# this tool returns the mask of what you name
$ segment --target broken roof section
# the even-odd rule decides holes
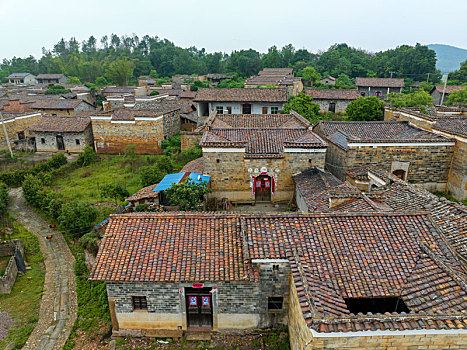
[[[171,174],[167,174],[154,189],[153,191],[163,191],[171,187],[172,185],[181,183],[189,179],[195,183],[199,184],[204,182],[208,184],[210,180],[210,176],[204,175],[199,173],[185,172],[181,172],[179,173]]]

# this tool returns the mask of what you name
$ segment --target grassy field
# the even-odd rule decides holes
[[[21,349],[27,340],[34,328],[39,316],[40,303],[42,296],[45,273],[45,267],[37,238],[12,218],[10,226],[13,228],[12,240],[18,238],[22,240],[25,252],[25,259],[31,268],[22,275],[18,275],[17,279],[12,291],[9,295],[0,295],[0,310],[8,313],[15,321],[14,327],[10,329],[7,338],[0,342],[0,348],[5,349],[6,345],[13,342],[15,345],[13,349]]]

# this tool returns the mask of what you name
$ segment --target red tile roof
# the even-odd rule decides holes
[[[356,80],[356,86],[368,87],[368,86],[373,87],[403,87],[405,86],[404,79],[394,78],[367,78],[357,77]]]
[[[306,89],[304,93],[308,95],[315,99],[324,99],[345,100],[354,100],[361,96],[357,89]]]
[[[453,93],[451,92],[456,91],[467,88],[467,86],[463,85],[459,86],[451,85],[447,85],[446,88],[445,93],[448,94]],[[437,85],[432,89],[431,93],[432,92],[435,90],[439,92],[439,93],[443,93],[444,87],[444,85]]]
[[[207,147],[246,148],[245,157],[250,158],[281,158],[284,156],[283,152],[285,147],[298,148],[323,148],[327,146],[322,139],[308,129],[310,123],[292,110],[291,114],[285,115],[217,115],[213,118],[207,121],[208,130],[204,133],[200,143],[201,147]]]
[[[158,184],[152,184],[154,185],[147,186],[139,190],[134,194],[126,199],[126,201],[130,202],[137,201],[143,199],[154,198],[158,197],[159,191],[153,191]]]
[[[284,103],[288,101],[286,89],[276,88],[253,89],[247,88],[200,88],[198,91],[194,101],[201,102],[208,102],[212,101],[223,102],[273,102]]]
[[[36,123],[30,127],[30,131],[35,132],[83,132],[90,124],[92,120],[88,117],[71,117],[49,116],[42,116]]]

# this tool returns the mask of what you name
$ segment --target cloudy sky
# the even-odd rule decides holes
[[[76,1],[62,0],[0,0],[0,58],[33,55],[39,58],[43,46],[49,50],[61,38],[75,37],[80,42],[92,35],[99,39],[106,34],[130,35],[134,33],[141,37],[146,34],[166,38],[183,47],[194,46],[208,50],[230,52],[235,49],[252,48],[264,52],[272,45],[282,46],[291,42],[296,48],[305,48],[314,52],[327,49],[332,43],[342,42],[371,51],[378,51],[404,44],[414,44],[418,42],[423,44],[440,43],[467,48],[467,0],[461,0],[250,0],[174,0],[170,1],[148,0],[80,0]]]

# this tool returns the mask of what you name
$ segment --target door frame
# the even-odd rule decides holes
[[[186,314],[185,320],[186,322],[186,330],[214,330],[215,326],[214,317],[214,307],[213,292],[212,294],[213,288],[211,287],[195,288],[189,287],[184,287],[184,298]],[[202,326],[190,326],[189,298],[194,296],[197,297],[199,304],[201,297],[209,297],[209,299],[211,310],[210,314],[208,318],[210,322],[210,325]],[[199,310],[199,314],[201,314],[202,305],[197,305]]]
[[[64,140],[62,135],[56,135],[56,139],[57,147],[58,150],[65,150],[65,145]],[[61,149],[60,147],[60,143],[62,147]],[[59,141],[60,140],[62,141]]]
[[[272,177],[266,174],[263,174],[259,175],[254,178],[255,184],[255,202],[272,202],[272,191],[273,181]],[[267,190],[268,192],[267,199],[262,198],[258,200],[259,194],[259,193],[264,194]],[[261,184],[260,188],[256,186],[256,185],[259,180]],[[266,187],[266,183],[269,182],[269,187]]]

